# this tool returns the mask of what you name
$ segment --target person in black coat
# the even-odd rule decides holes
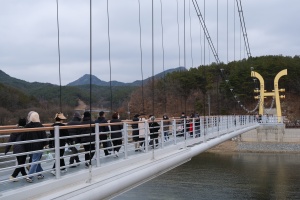
[[[187,117],[183,111],[180,118],[181,120],[182,118],[181,122],[180,122],[182,127],[181,134],[178,134],[178,137],[183,137],[184,135],[184,122],[185,120],[187,125]]]
[[[10,180],[14,181],[14,182],[19,180],[15,179],[21,171],[22,176],[26,176],[27,174],[23,165],[22,167],[20,167],[16,168],[10,177]],[[24,145],[22,144],[14,144],[13,147],[13,154],[24,153],[25,151]],[[22,133],[11,133],[8,142],[16,142],[21,141],[21,139]],[[25,164],[27,155],[19,155],[21,156],[16,156],[18,165],[22,165]],[[24,127],[26,124],[26,120],[25,118],[21,118],[18,122],[18,128],[24,128]],[[5,151],[5,155],[8,153],[11,147],[11,145],[7,145]]]
[[[118,153],[121,147],[122,143],[122,134],[123,124],[118,124],[114,125],[111,125],[111,137],[113,144],[114,148],[113,149],[116,157],[120,156],[118,154]],[[116,111],[112,116],[112,121],[111,119],[110,123],[121,123],[121,120],[119,119],[119,115]]]
[[[159,140],[158,142],[158,137],[159,133],[158,132],[160,128],[159,124],[153,120],[155,120],[155,117],[152,115],[150,115],[149,118],[149,126],[150,138],[150,142],[149,144],[150,146],[153,145],[152,147],[154,148],[154,143],[155,141],[155,146],[158,146]]]
[[[55,118],[55,123],[51,125],[54,126],[65,126],[65,124],[63,124],[63,122],[66,118],[63,113],[59,112],[60,113],[56,113]],[[60,129],[59,132],[59,137],[62,137],[69,136],[68,130],[66,129]],[[59,145],[60,147],[64,147],[66,143],[67,144],[70,144],[70,140],[68,139],[59,139]],[[60,158],[60,167],[64,167],[62,168],[61,169],[62,174],[68,170],[65,168],[65,165],[64,158]],[[62,148],[60,148],[60,157],[63,157],[65,150],[66,149]],[[51,137],[55,139],[54,130],[50,130]],[[54,162],[53,169],[51,172],[53,175],[56,175],[55,168],[55,164]]]
[[[67,123],[68,126],[75,125],[80,125],[81,123],[81,116],[79,112],[75,112],[71,121]],[[69,135],[69,136],[73,136],[81,134],[80,133],[80,129],[78,128],[71,128],[73,129],[68,129]],[[73,155],[75,156],[70,157],[69,163],[70,165],[74,164],[74,159],[77,163],[78,166],[80,162],[81,162],[78,155]],[[70,138],[71,144],[81,143],[80,142],[80,138]],[[72,154],[78,154],[78,152],[77,148],[73,147],[70,147]],[[71,166],[71,168],[77,167],[76,166],[76,165]]]
[[[135,151],[139,151],[139,139],[140,141],[139,136],[139,134],[138,123],[134,123],[136,124],[132,124],[132,130],[133,128],[132,135],[132,140],[134,141],[135,147]],[[139,116],[141,115],[137,114],[136,114],[132,120],[134,122],[138,122],[139,120]]]
[[[110,155],[109,150],[106,148],[111,147],[111,145],[107,145],[111,143],[105,140],[107,140],[107,133],[105,132],[109,132],[109,130],[108,126],[99,126],[99,132],[101,132],[100,135],[100,142],[102,143],[104,150],[105,156]],[[99,123],[99,124],[103,123],[107,123],[107,121],[105,117],[105,113],[102,111],[100,111],[99,114],[99,116],[97,120],[95,120],[95,123]],[[105,142],[102,142],[103,141]]]
[[[165,113],[163,116],[163,121],[164,119],[163,123],[164,137],[164,141],[167,141],[169,138],[169,130],[170,126],[169,128],[170,124],[170,122],[169,120],[168,122],[169,118]]]
[[[85,162],[86,160],[85,166],[88,167],[91,165],[91,161],[95,153],[96,152],[91,152],[95,150],[95,136],[93,135],[86,135],[88,136],[81,137],[80,141],[82,142],[80,143],[89,143],[83,145],[84,148],[86,153],[85,154]],[[84,116],[82,120],[81,125],[94,124],[94,122],[95,121],[91,120],[91,115],[89,111],[85,111],[84,114]],[[81,128],[80,130],[80,133],[81,135],[95,133],[95,128],[93,127],[89,127],[85,128]]]
[[[40,173],[38,172],[42,172],[43,170],[40,163],[33,163],[35,162],[39,162],[42,156],[43,152],[39,152],[37,153],[32,153],[32,161],[30,169],[28,174],[38,173],[38,177],[36,178],[41,179],[45,177]],[[41,130],[42,131],[34,131],[26,132],[22,133],[21,138],[22,141],[32,140],[47,139],[47,136],[45,131]],[[45,127],[41,124],[39,116],[37,112],[31,111],[28,115],[28,121],[29,123],[24,127],[27,128],[36,128]],[[48,146],[48,141],[39,141],[37,142],[33,141],[35,142],[31,142],[24,144],[25,150],[27,152],[41,150],[45,147]],[[26,178],[26,181],[30,183],[34,181],[32,176]]]

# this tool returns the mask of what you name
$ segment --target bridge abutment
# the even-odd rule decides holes
[[[240,136],[240,141],[243,142],[265,142],[286,143],[300,143],[300,129],[286,129],[284,124],[262,124],[257,128],[248,132],[245,133]]]

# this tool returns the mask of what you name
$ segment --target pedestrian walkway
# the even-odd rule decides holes
[[[0,181],[1,185],[0,194],[0,199],[21,199],[32,198],[47,199],[56,198],[60,199],[75,198],[79,197],[84,198],[93,193],[95,188],[101,187],[102,194],[100,196],[106,198],[133,187],[190,160],[194,156],[204,151],[244,132],[255,128],[260,125],[249,118],[231,118],[226,117],[226,122],[222,119],[208,119],[200,121],[199,130],[195,125],[195,119],[191,124],[195,127],[191,132],[186,129],[178,131],[178,127],[182,126],[178,121],[173,120],[169,130],[169,140],[164,143],[164,134],[160,135],[158,146],[153,149],[151,145],[147,145],[139,151],[135,151],[135,145],[132,140],[131,131],[128,127],[132,127],[129,122],[124,122],[123,139],[123,144],[119,153],[119,157],[115,157],[115,155],[105,156],[102,148],[97,147],[95,155],[90,168],[86,168],[84,162],[74,168],[68,166],[66,174],[59,171],[54,177],[50,172],[55,160],[48,162],[43,155],[42,163],[44,179],[38,179],[35,177],[33,183],[28,183],[22,178],[17,182],[12,182],[7,179],[15,167],[15,162],[9,162],[13,157],[8,158],[4,161],[4,156],[0,155]],[[79,154],[80,160],[84,161],[84,151],[81,147]],[[68,152],[64,156],[67,165],[71,154]],[[59,160],[59,154],[55,154],[54,151],[60,151],[56,148],[51,151],[56,155],[54,159]],[[99,133],[96,129],[95,138],[99,138]],[[182,127],[187,127],[184,123]],[[149,144],[148,140],[145,144]],[[243,119],[243,121],[238,120]]]

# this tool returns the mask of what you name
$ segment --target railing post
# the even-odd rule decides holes
[[[202,140],[204,143],[205,141],[205,129],[204,120],[205,122],[204,117],[200,117],[200,134],[203,139]]]
[[[55,151],[55,165],[56,179],[59,179],[61,177],[60,168],[60,141],[59,126],[54,126],[54,141],[55,149],[54,147]]]
[[[193,130],[193,139],[195,139],[195,128],[196,130],[195,123],[195,119],[194,117],[192,122]]]
[[[164,148],[164,137],[165,139],[164,132],[164,127],[163,120],[161,120],[160,128],[161,132],[161,148]]]
[[[100,139],[99,134],[99,123],[96,123],[95,126],[95,139],[96,145],[95,145],[96,147],[95,152],[96,150],[95,154],[96,152],[96,166],[99,167],[100,165],[100,141],[99,137]]]
[[[226,120],[227,122],[226,132],[228,135],[229,131],[228,124],[229,122],[228,115],[226,116],[227,118]]]
[[[203,139],[204,137],[203,141],[206,142],[207,132],[207,119],[205,115],[203,118],[203,129],[204,127],[203,132]]]
[[[178,138],[176,137],[177,135],[176,120],[174,119],[173,119],[172,124],[172,132],[174,140],[174,145],[178,144],[177,143],[176,139]]]
[[[145,131],[144,129],[145,133],[145,145],[144,143],[145,147],[145,152],[148,152],[148,143],[149,145],[148,136],[148,126],[149,128],[148,123],[147,121],[144,121],[145,125],[144,123],[144,127]]]
[[[220,137],[219,126],[220,120],[220,116],[218,114],[217,119],[217,136]]]
[[[184,138],[186,141],[186,118],[184,118],[184,122],[183,126],[184,130]]]
[[[123,128],[122,132],[123,130],[124,142],[124,147],[125,159],[129,158],[128,157],[128,134],[127,123],[123,122]]]

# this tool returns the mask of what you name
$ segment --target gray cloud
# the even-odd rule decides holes
[[[58,72],[57,29],[56,18],[56,1],[21,0],[2,0],[0,8],[0,69],[14,77],[28,81],[48,82],[59,85]],[[242,1],[244,14],[252,56],[273,55],[281,54],[291,56],[299,54],[300,50],[300,42],[298,38],[300,27],[296,25],[300,18],[299,10],[300,2],[296,0],[285,1],[281,0],[262,0]],[[112,79],[125,82],[131,82],[141,78],[138,7],[138,1],[130,0],[122,1],[109,1],[111,52]],[[59,2],[59,15],[61,62],[62,83],[66,84],[90,72],[89,15],[89,1],[79,0],[65,0]],[[177,1],[171,0],[163,0],[163,23],[164,39],[162,40],[160,1],[155,1],[154,29],[155,73],[163,71],[162,41],[164,45],[164,68],[168,69],[184,65],[183,49],[184,45],[183,37],[184,33],[183,10],[183,1],[179,0],[179,13],[180,59],[179,57],[177,15]],[[225,0],[219,0],[218,37],[217,41],[217,0],[206,1],[205,16],[208,29],[215,46],[218,50],[220,60],[226,63],[228,54],[228,61],[237,60],[245,57],[244,50],[240,51],[240,33],[238,13],[233,14],[235,1],[229,1],[228,26],[228,53],[227,49],[227,5]],[[106,1],[93,1],[92,20],[92,48],[93,54],[92,73],[104,81],[109,81],[108,38],[108,26],[106,8]],[[189,16],[189,1],[186,1],[186,39],[185,43],[186,49],[186,67],[195,67],[204,63],[203,34],[192,4],[191,4],[191,23]],[[143,63],[144,79],[152,75],[152,40],[151,1],[143,0],[141,4],[141,16]],[[205,64],[216,61],[208,48],[206,41],[206,53]],[[198,1],[202,14],[204,14],[204,0]],[[192,36],[192,47],[190,35]]]

